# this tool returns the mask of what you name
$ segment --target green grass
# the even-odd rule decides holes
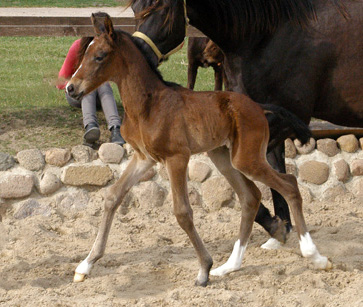
[[[108,7],[123,6],[129,2],[126,0],[70,0],[66,1],[60,0],[2,0],[0,3],[0,7],[103,7]]]
[[[83,132],[81,110],[70,107],[66,101],[63,91],[58,90],[55,86],[59,69],[61,67],[68,50],[75,37],[0,37],[0,56],[1,60],[0,77],[0,152],[8,152],[13,154],[23,149],[31,148],[68,147],[81,143]],[[185,86],[187,82],[187,67],[186,46],[180,51],[159,67],[165,80],[172,81]],[[213,69],[199,69],[195,90],[212,90],[214,86]],[[107,141],[109,134],[106,130],[106,125],[103,114],[98,112],[100,123],[103,128],[101,141]],[[122,115],[122,105],[117,88],[113,86],[115,97]]]

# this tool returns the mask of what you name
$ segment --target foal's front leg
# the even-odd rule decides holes
[[[76,268],[74,278],[74,282],[82,282],[87,274],[88,275],[94,263],[103,256],[105,249],[110,229],[114,215],[122,200],[130,188],[139,181],[143,174],[156,163],[153,161],[142,157],[136,152],[123,173],[116,183],[109,188],[106,194],[103,215],[97,236],[90,252],[86,259],[81,262]]]
[[[209,278],[209,272],[213,262],[211,257],[205,247],[195,228],[193,221],[193,212],[188,199],[187,180],[187,167],[190,156],[176,155],[166,160],[166,165],[169,176],[173,198],[174,209],[174,213],[181,228],[187,233],[197,253],[200,265],[200,268],[195,285],[206,286]]]

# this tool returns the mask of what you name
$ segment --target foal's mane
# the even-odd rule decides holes
[[[116,43],[119,47],[122,43],[122,37],[123,35],[128,37],[132,42],[140,51],[146,60],[148,64],[152,70],[156,75],[165,85],[173,87],[179,87],[180,85],[173,82],[165,81],[157,67],[153,63],[152,59],[149,53],[142,49],[135,37],[134,37],[130,34],[127,32],[121,30],[115,29],[116,39]]]

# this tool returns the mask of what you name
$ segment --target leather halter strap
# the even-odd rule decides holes
[[[135,31],[132,35],[133,36],[142,39],[145,43],[149,45],[149,46],[153,51],[157,57],[158,58],[158,62],[159,64],[164,60],[181,49],[182,48],[184,44],[184,40],[176,47],[165,54],[162,54],[158,47],[155,44],[147,35],[139,31]],[[185,32],[187,31],[187,27],[189,23],[189,20],[187,16],[186,5],[186,0],[184,0],[183,4],[184,4],[185,27]]]

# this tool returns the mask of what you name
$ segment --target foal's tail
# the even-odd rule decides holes
[[[268,146],[267,152],[269,152],[287,138],[292,137],[298,138],[301,142],[303,144],[307,143],[312,135],[312,134],[308,126],[300,119],[295,115],[289,111],[282,107],[276,105],[268,104],[262,104],[261,107],[265,110],[265,114],[269,124],[270,134],[270,138]]]

